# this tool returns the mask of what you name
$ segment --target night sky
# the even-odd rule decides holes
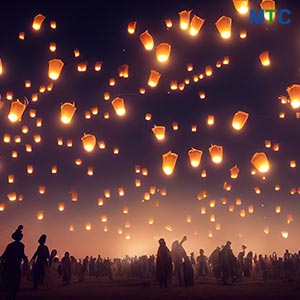
[[[289,1],[276,1],[277,9],[290,9],[291,24],[285,25],[279,24],[275,16],[275,24],[249,25],[249,13],[243,16],[238,13],[230,0],[218,1],[123,1],[119,3],[112,1],[84,1],[72,4],[53,1],[10,1],[2,5],[0,21],[0,58],[4,67],[0,78],[0,204],[6,206],[0,213],[0,250],[10,241],[10,236],[20,223],[24,225],[24,240],[27,255],[32,256],[40,234],[47,233],[49,249],[56,248],[61,256],[65,250],[78,257],[89,255],[115,256],[151,254],[156,252],[159,237],[164,237],[170,247],[173,240],[188,236],[185,246],[188,251],[198,252],[201,247],[208,253],[228,240],[232,241],[233,251],[238,251],[243,243],[256,253],[270,253],[274,250],[280,254],[288,247],[293,253],[299,250],[298,239],[300,228],[300,172],[299,139],[300,109],[293,109],[289,102],[283,104],[279,98],[289,98],[286,88],[294,84],[300,84],[300,5]],[[179,11],[191,10],[190,18],[196,15],[206,20],[199,33],[194,37],[179,27]],[[252,175],[251,158],[255,152],[265,152],[270,164],[270,171]],[[24,103],[26,97],[29,102],[21,120],[13,124],[7,117],[12,103],[17,99]],[[226,40],[221,38],[214,22],[224,15],[232,18],[231,38]],[[168,176],[162,171],[162,155],[170,151],[177,153],[178,157],[173,174]],[[75,103],[76,111],[70,125],[60,122],[60,105],[66,102]],[[56,82],[48,77],[48,60],[60,58],[65,63],[59,78]],[[163,42],[171,44],[170,60],[162,64],[156,60],[155,47]],[[243,130],[235,131],[231,125],[233,115],[240,110],[250,114]],[[210,145],[223,145],[223,161],[219,164],[213,163],[209,153]],[[188,152],[192,147],[203,151],[200,167],[194,168],[190,165]],[[84,134],[94,134],[98,143],[92,152],[85,152],[81,139]],[[152,35],[155,45],[153,50],[146,51],[138,36],[146,30]],[[111,101],[116,97],[124,97],[126,114],[121,117],[116,115]],[[157,87],[149,87],[147,83],[151,68],[162,74]],[[152,131],[154,125],[166,126],[166,135],[164,141],[158,141]],[[33,18],[40,13],[46,17],[39,31],[32,30]],[[263,51],[269,51],[271,66],[263,66],[258,57]],[[129,78],[119,78],[118,69],[123,64],[129,65]],[[240,171],[237,179],[230,178],[230,169],[237,164]],[[185,87],[181,90],[170,90],[170,83],[173,79]],[[135,33],[129,34],[126,26],[133,21],[137,22]],[[83,62],[87,62],[87,71],[79,72],[77,66]],[[249,7],[258,10],[260,1],[249,1]],[[206,125],[208,115],[214,115],[214,126]],[[209,65],[213,68],[213,76],[207,76],[204,69]],[[149,172],[147,176],[136,172],[136,166]],[[95,62],[102,62],[101,71],[94,71]],[[72,201],[70,194],[72,190],[77,192],[77,201]],[[8,199],[9,193],[16,193],[17,198],[14,202]],[[27,165],[34,166],[34,174],[27,174]],[[48,45],[52,42],[56,42],[56,50],[51,52]],[[172,19],[172,28],[167,28],[165,19]],[[242,40],[239,32],[244,29],[248,36]],[[36,214],[43,210],[44,218],[39,221]],[[4,134],[10,134],[10,143],[4,142]],[[99,141],[105,141],[105,150],[98,147]],[[93,176],[87,175],[88,167],[93,167]],[[40,135],[42,140],[36,144],[34,135]],[[57,166],[57,174],[50,173],[53,165]],[[224,181],[231,185],[231,190],[224,189]],[[45,194],[39,193],[39,186],[45,186]],[[8,175],[14,175],[14,182],[9,184]],[[42,127],[36,127],[37,119],[42,119]],[[50,28],[51,20],[56,22],[56,29]],[[193,71],[187,71],[187,64],[193,64]],[[7,92],[13,92],[13,99],[7,99]],[[110,100],[103,99],[106,92],[110,92]],[[26,145],[31,145],[33,152],[26,152]],[[25,32],[24,40],[19,39],[19,32]],[[265,140],[271,141],[271,148],[266,148]],[[115,86],[108,84],[111,78],[115,78]],[[140,179],[141,187],[135,187],[136,179]],[[64,203],[64,211],[57,209],[60,203]],[[152,114],[151,120],[145,120],[145,114]],[[82,165],[75,165],[75,159],[81,159]],[[199,92],[205,92],[205,99],[200,99]],[[57,138],[63,138],[63,145],[58,145]],[[29,128],[28,133],[21,132],[25,125]],[[79,57],[74,56],[74,49],[79,49]],[[198,200],[203,191],[208,197]],[[30,80],[31,86],[25,87],[25,80]],[[12,158],[12,151],[17,151],[18,157]],[[288,232],[288,238],[282,237],[282,231]],[[110,190],[110,198],[105,196],[105,190]],[[200,177],[203,170],[207,172],[207,177]],[[99,112],[94,115],[91,110],[96,107]],[[197,125],[197,132],[192,131],[192,125]],[[290,160],[295,160],[295,167],[290,166]],[[245,210],[245,217],[240,216],[240,210]],[[229,56],[229,64],[221,63]],[[281,207],[280,213],[276,213],[276,205]],[[36,113],[35,117],[29,116],[33,109]],[[140,94],[140,88],[145,88],[145,94]],[[120,188],[124,190],[124,196],[119,195]],[[179,130],[172,129],[175,121]],[[92,230],[85,230],[89,222]],[[255,193],[255,187],[260,189],[260,194]],[[120,153],[113,154],[117,146]]]

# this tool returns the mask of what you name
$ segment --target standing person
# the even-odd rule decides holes
[[[158,242],[159,242],[159,246],[157,254],[156,263],[156,276],[159,282],[160,286],[160,288],[167,288],[168,286],[168,281],[171,279],[172,275],[172,260],[170,251],[166,245],[165,239],[161,238],[160,238]]]
[[[71,280],[71,264],[69,252],[65,252],[64,257],[63,257],[61,262],[62,270],[62,275],[63,285],[69,285]]]
[[[31,263],[33,263],[33,269],[32,267],[33,275],[33,289],[37,290],[39,283],[43,284],[45,279],[46,279],[45,276],[47,272],[49,257],[50,256],[48,247],[45,245],[47,236],[44,234],[42,234],[37,242],[41,245],[39,245],[31,260]]]
[[[172,259],[174,266],[174,275],[180,286],[184,286],[185,285],[184,278],[183,267],[183,263],[187,256],[186,252],[182,246],[183,242],[187,240],[186,236],[184,236],[182,240],[180,242],[177,240],[176,240],[172,243],[171,252]]]
[[[24,251],[25,246],[21,241],[23,237],[22,230],[24,225],[19,225],[15,232],[11,236],[14,242],[8,244],[5,250],[0,259],[2,267],[2,279],[4,286],[7,291],[6,300],[15,300],[17,293],[19,289],[22,275],[21,264],[22,260],[25,262],[26,259]]]

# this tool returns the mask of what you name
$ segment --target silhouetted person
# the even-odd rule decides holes
[[[204,250],[200,248],[199,253],[200,254],[197,258],[198,272],[197,271],[198,278],[204,277],[208,277],[209,273],[208,260],[207,256],[204,254]]]
[[[63,257],[61,262],[62,270],[62,277],[63,285],[69,285],[71,280],[71,264],[69,252],[65,252],[64,257]]]
[[[161,288],[168,287],[168,281],[171,279],[172,275],[172,260],[170,251],[166,245],[166,241],[162,238],[157,242],[159,242],[159,246],[157,254],[156,263],[156,276],[160,285]]]
[[[184,236],[182,240],[179,243],[178,240],[176,240],[172,243],[171,252],[172,259],[174,266],[174,275],[175,277],[178,281],[179,285],[183,286],[185,284],[184,283],[183,262],[187,256],[186,252],[182,246],[183,242],[187,240],[186,236]]]
[[[22,240],[23,236],[22,232],[23,226],[19,225],[15,232],[11,236],[14,242],[8,244],[4,252],[1,257],[2,271],[2,279],[4,286],[7,291],[6,300],[12,300],[16,299],[16,296],[19,289],[22,275],[21,266],[21,262],[26,260],[24,252],[24,248],[25,248],[24,244],[20,242]]]
[[[237,260],[232,251],[231,246],[231,242],[227,241],[225,245],[220,252],[220,262],[222,274],[223,283],[226,284],[231,284],[235,281],[236,277],[236,270]]]
[[[33,289],[37,289],[38,287],[39,283],[43,284],[45,279],[46,273],[48,267],[49,257],[49,250],[47,246],[45,245],[47,236],[44,234],[42,234],[39,239],[38,241],[40,245],[38,247],[31,260],[32,263],[33,261]]]

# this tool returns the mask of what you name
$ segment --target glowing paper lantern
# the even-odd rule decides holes
[[[51,172],[52,174],[56,174],[57,172],[57,165],[53,165],[51,168]]]
[[[133,22],[128,23],[127,30],[129,34],[134,34],[136,29],[137,22],[135,21],[131,21]]]
[[[89,231],[92,229],[91,223],[87,222],[89,223],[86,223],[85,228],[88,232]]]
[[[151,70],[150,73],[148,80],[148,86],[152,87],[156,87],[158,83],[161,76],[161,75],[158,71],[154,70]]]
[[[162,169],[165,174],[169,176],[170,175],[173,173],[176,163],[178,156],[179,155],[170,151],[162,155],[163,162],[162,163]]]
[[[165,24],[167,28],[171,28],[173,25],[172,20],[169,18],[165,20]]]
[[[49,50],[52,52],[55,52],[56,50],[56,43],[54,42],[50,42],[49,46]]]
[[[38,190],[39,194],[45,194],[46,190],[46,187],[44,186],[39,186],[39,192]]]
[[[269,66],[270,64],[269,51],[266,51],[262,52],[259,56],[260,61],[263,66]]]
[[[19,101],[19,99],[16,99],[18,100],[12,102],[10,108],[9,115],[8,113],[8,118],[11,122],[15,122],[20,121],[28,103],[28,102],[29,101],[25,100],[24,104]]]
[[[143,45],[145,49],[149,51],[153,49],[154,45],[154,41],[152,36],[148,31],[147,29],[145,32],[143,32],[140,36],[140,40]]]
[[[207,125],[211,126],[214,125],[214,115],[208,115],[207,120]]]
[[[37,214],[37,219],[39,220],[43,220],[44,216],[44,212],[42,211],[38,211]]]
[[[218,164],[222,162],[223,154],[223,147],[221,146],[216,145],[212,145],[209,149],[209,151],[212,161],[213,162],[217,164]]]
[[[210,77],[211,75],[212,77],[213,70],[211,65],[207,65],[205,68],[205,72],[206,76]]]
[[[94,66],[94,70],[98,72],[99,71],[101,71],[102,66],[102,62],[98,61],[96,61]]]
[[[193,148],[192,149],[188,151],[188,154],[191,166],[195,168],[199,166],[200,165],[203,152],[203,151]]]
[[[32,165],[27,165],[27,172],[28,174],[32,174],[34,171],[34,169]]]
[[[239,14],[243,15],[248,13],[249,9],[248,4],[248,0],[233,0],[233,3],[235,8]]]
[[[287,239],[289,234],[288,233],[287,231],[281,231],[281,234],[283,238]]]
[[[222,16],[216,21],[215,26],[216,26],[218,31],[219,31],[220,35],[223,39],[227,39],[231,37],[231,32],[232,20],[230,17]]]
[[[60,212],[64,211],[65,205],[64,207],[64,203],[59,203],[58,205],[58,209]]]
[[[262,2],[260,4],[261,9],[265,11],[264,14],[264,18],[272,24],[274,20],[275,17],[275,1],[271,0],[262,0]],[[274,10],[272,13],[268,12],[270,10]]]
[[[124,100],[123,98],[117,97],[112,100],[112,105],[114,109],[116,114],[119,116],[124,116],[126,113],[125,105]]]
[[[243,209],[240,210],[240,215],[241,217],[245,217],[246,215],[246,211]]]
[[[240,37],[241,39],[245,39],[247,36],[247,31],[245,29],[241,29],[240,32]]]
[[[129,76],[129,66],[126,64],[122,65],[118,68],[119,77],[124,78],[128,78]]]
[[[281,206],[279,205],[278,205],[275,207],[275,211],[278,215],[281,211]]]
[[[20,40],[24,40],[25,38],[25,32],[19,32],[19,38]]]
[[[238,177],[239,171],[239,167],[238,169],[237,165],[236,165],[230,169],[230,174],[231,178],[235,179],[236,178]]]
[[[32,24],[32,28],[37,31],[40,30],[42,24],[45,19],[45,16],[41,14],[39,14],[35,16]]]
[[[289,95],[290,101],[290,105],[291,105],[293,109],[298,109],[300,106],[300,85],[298,84],[294,84],[290,86],[286,88],[286,90]]]
[[[190,26],[189,32],[191,36],[196,36],[199,32],[205,21],[205,19],[203,19],[195,15],[194,15],[191,21]]]
[[[158,126],[154,125],[153,129],[152,127],[152,132],[153,132],[157,140],[162,141],[160,140],[164,140],[165,136],[165,126]]]
[[[254,154],[251,160],[251,162],[256,169],[261,173],[265,173],[269,171],[269,162],[267,157],[265,153],[263,152],[258,152]]]
[[[48,77],[53,80],[57,80],[59,77],[61,72],[64,65],[64,62],[60,59],[53,59],[49,61],[48,73]]]
[[[235,113],[232,120],[232,127],[236,130],[241,130],[244,126],[248,119],[249,115],[248,113],[241,111],[239,111]]]
[[[80,72],[86,72],[88,64],[87,61],[82,61],[84,62],[81,62],[77,64],[77,71]]]
[[[186,11],[188,10],[184,10],[179,12],[178,13],[180,20],[180,29],[183,30],[187,30],[189,28],[190,22],[190,15],[192,10]]]
[[[171,45],[167,43],[160,43],[156,48],[156,57],[159,62],[164,62],[168,61],[171,50]]]
[[[0,203],[0,210],[2,213],[5,209],[5,204],[4,203]]]
[[[94,135],[90,134],[83,134],[85,135],[81,138],[83,145],[84,149],[88,152],[94,151],[93,150],[96,144],[96,137]]]

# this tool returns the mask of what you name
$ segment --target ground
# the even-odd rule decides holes
[[[114,281],[104,278],[97,279],[89,276],[84,282],[73,283],[68,286],[42,287],[37,291],[30,290],[30,287],[23,287],[18,294],[17,300],[99,300],[114,300],[118,299],[123,300],[164,300],[168,299],[177,300],[220,300],[236,300],[238,299],[249,300],[253,299],[258,300],[300,300],[300,280],[289,282],[285,282],[281,280],[276,281],[274,280],[265,282],[258,280],[246,280],[229,285],[224,285],[214,280],[202,282],[197,281],[194,286],[188,287],[182,287],[174,285],[166,289],[162,289],[155,283],[149,280],[121,278],[115,279]],[[3,298],[3,293],[0,294]]]

